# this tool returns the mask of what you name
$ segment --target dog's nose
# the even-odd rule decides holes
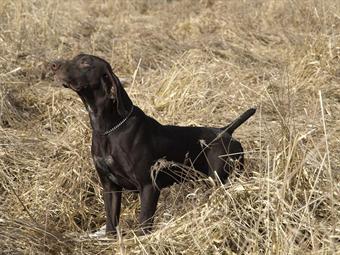
[[[56,60],[58,61],[53,61],[50,65],[51,70],[54,72],[55,72],[61,67],[62,61]]]

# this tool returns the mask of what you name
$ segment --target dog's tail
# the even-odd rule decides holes
[[[224,130],[231,135],[235,130],[247,120],[256,112],[256,108],[250,108],[241,115],[231,123],[222,129]]]

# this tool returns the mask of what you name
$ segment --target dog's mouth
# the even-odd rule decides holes
[[[60,80],[61,79],[57,79],[57,82],[63,86],[65,88],[74,89],[70,82],[62,79]]]
[[[65,88],[70,88],[69,84],[64,82],[62,82],[62,86]]]
[[[81,89],[76,86],[72,85],[72,82],[71,81],[64,78],[61,78],[57,76],[55,76],[55,80],[65,88],[71,89],[77,92]]]
[[[73,83],[66,82],[62,82],[62,86],[65,88],[67,88],[71,89],[76,92],[79,92],[81,89],[81,87],[75,86],[71,84]]]
[[[60,84],[64,87],[66,88],[70,88],[70,81],[64,77],[64,76],[57,73],[55,74],[54,75],[54,81],[59,84]]]
[[[69,82],[65,82],[65,81],[62,83],[63,87],[71,89],[76,92],[78,92],[84,89],[86,87],[84,86],[80,86],[76,84]]]

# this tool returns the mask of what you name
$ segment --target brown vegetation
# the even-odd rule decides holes
[[[312,254],[331,254],[340,249],[340,189],[339,184],[340,156],[340,2],[332,0],[314,1],[269,0],[239,1],[207,0],[57,1],[49,0],[45,1],[1,0],[0,8],[0,253],[9,254],[114,254],[229,254],[233,253]],[[74,93],[54,84],[44,69],[46,62],[59,57],[72,57],[80,52],[95,54],[108,60],[119,77],[127,78],[127,90],[134,103],[161,122],[170,124],[224,126],[244,110],[252,106],[258,106],[257,114],[234,134],[245,145],[247,162],[245,173],[239,177],[233,176],[227,186],[217,185],[208,180],[174,186],[163,191],[157,212],[156,227],[152,234],[140,238],[134,235],[139,204],[137,196],[129,193],[125,194],[120,228],[125,234],[119,239],[92,239],[87,235],[102,226],[105,220],[100,186],[89,153],[91,129],[83,105]]]

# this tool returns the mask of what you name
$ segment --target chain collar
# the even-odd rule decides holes
[[[127,116],[123,119],[120,122],[110,129],[102,134],[102,135],[106,136],[108,135],[117,129],[127,121],[131,115],[134,109],[134,106],[132,105],[131,109]]]

